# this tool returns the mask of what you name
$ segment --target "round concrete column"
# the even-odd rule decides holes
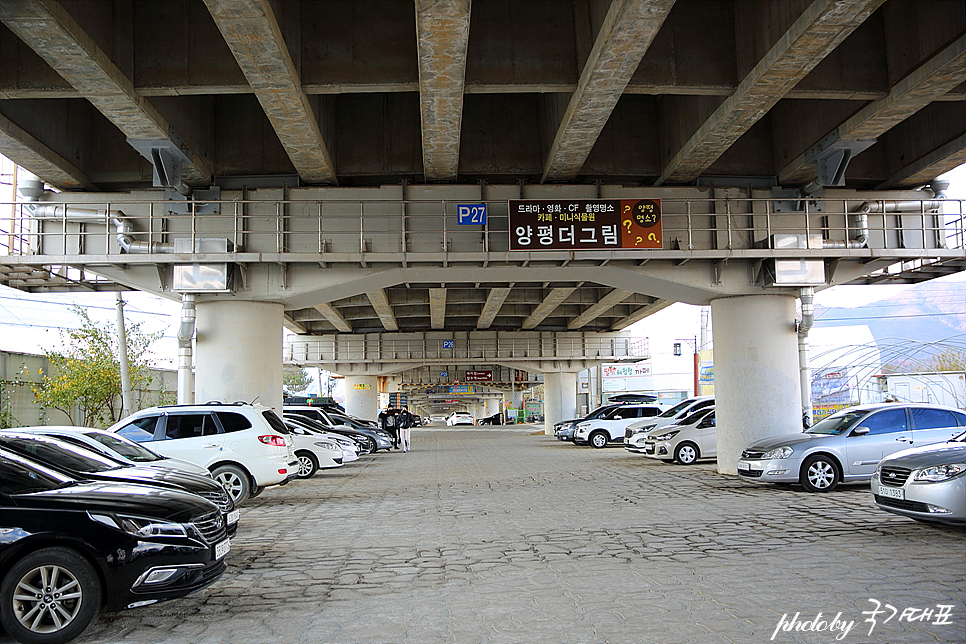
[[[718,299],[712,302],[714,354],[714,384],[716,404],[718,471],[724,474],[736,474],[741,450],[754,441],[765,437],[802,431],[800,384],[798,369],[795,297],[780,295],[762,295]]]
[[[376,420],[379,412],[378,403],[378,376],[345,376],[345,391],[346,399],[345,408],[348,415],[368,420]]]
[[[196,308],[197,312],[195,402],[200,403],[216,400],[227,402],[245,401],[254,402],[281,412],[282,399],[283,321],[283,304],[275,303],[229,300],[197,301]]]
[[[553,435],[553,425],[559,421],[576,417],[576,372],[549,372],[544,374],[544,396],[545,435]]]

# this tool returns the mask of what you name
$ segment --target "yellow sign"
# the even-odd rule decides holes
[[[358,383],[353,385],[354,390],[367,390],[371,389],[371,385],[370,384],[362,383]]]

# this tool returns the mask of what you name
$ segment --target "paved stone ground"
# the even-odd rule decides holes
[[[522,426],[502,428],[424,428],[413,431],[414,452],[381,453],[261,495],[243,506],[240,530],[229,555],[229,570],[216,585],[197,595],[151,607],[106,615],[78,642],[424,644],[582,644],[851,643],[924,644],[966,642],[966,531],[919,523],[876,510],[866,484],[816,496],[795,488],[759,486],[717,474],[713,463],[684,467],[654,461],[614,448],[573,447]],[[782,617],[812,620],[820,611],[824,620],[855,621],[851,632],[774,631]],[[936,608],[951,605],[949,617],[915,622],[898,621],[905,608]],[[900,611],[886,623],[890,610],[867,624],[875,599]]]

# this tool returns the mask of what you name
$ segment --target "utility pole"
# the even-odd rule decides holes
[[[129,416],[133,410],[133,403],[127,341],[123,309],[124,303],[121,292],[117,291],[117,318],[119,345],[119,354],[122,395],[122,418]]]

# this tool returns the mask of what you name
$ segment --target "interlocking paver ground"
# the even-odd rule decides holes
[[[876,510],[866,484],[817,495],[792,487],[758,486],[717,473],[713,462],[687,467],[660,463],[613,448],[598,450],[561,443],[526,426],[507,428],[424,428],[413,431],[414,451],[372,455],[350,465],[264,493],[243,506],[240,529],[229,555],[229,570],[217,584],[191,597],[150,607],[106,615],[78,642],[381,644],[558,644],[752,644],[771,641],[787,644],[867,643],[910,644],[966,642],[966,531],[917,523]],[[824,620],[855,621],[847,637],[836,632],[774,631],[783,615],[811,621],[820,611]],[[903,608],[935,608],[951,605],[949,617],[899,622]],[[899,608],[899,615],[880,614],[876,625],[866,622],[873,600]]]

